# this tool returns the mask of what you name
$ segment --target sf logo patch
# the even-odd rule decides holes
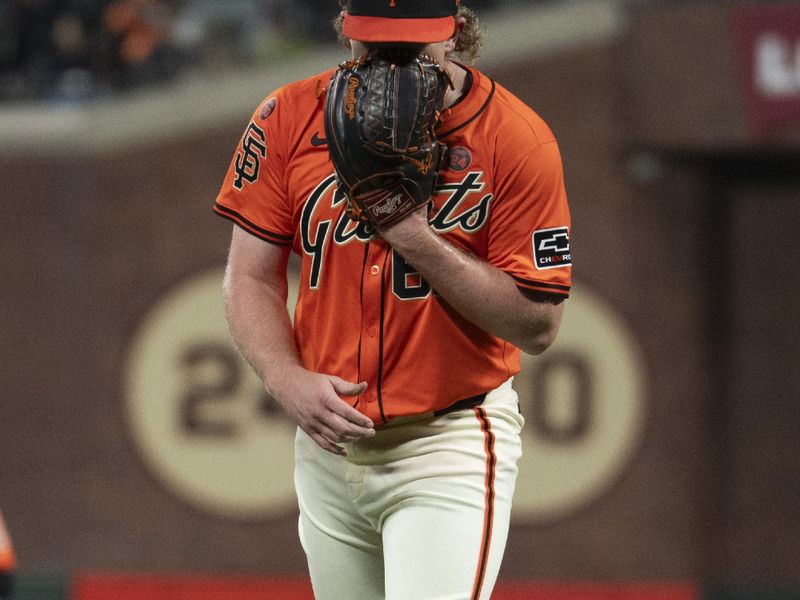
[[[536,268],[540,270],[554,268],[571,265],[571,256],[568,227],[558,227],[538,230],[533,233],[533,245],[534,257]]]
[[[241,144],[241,148],[237,154],[235,162],[235,167],[236,177],[233,183],[234,188],[238,190],[242,189],[245,181],[251,184],[258,180],[261,160],[266,158],[267,154],[267,148],[264,131],[251,121],[243,136]]]

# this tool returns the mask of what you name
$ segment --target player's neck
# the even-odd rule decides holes
[[[466,92],[467,72],[465,68],[455,62],[447,61],[445,68],[453,84],[453,88],[448,88],[445,94],[444,101],[444,108],[448,108],[456,104],[463,96]]]

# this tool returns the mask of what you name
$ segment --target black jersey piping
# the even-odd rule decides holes
[[[357,367],[359,382],[362,378],[361,360],[362,344],[363,309],[364,279],[368,256],[369,250],[369,241],[364,246],[364,252],[361,275],[360,288],[360,298],[361,318],[359,330],[359,335],[357,351]]]
[[[447,131],[436,136],[441,139],[465,127],[477,118],[488,106],[494,95],[496,87],[495,81],[490,79],[491,87],[487,98],[482,106],[468,119],[466,121]]]
[[[541,282],[526,279],[512,275],[513,279],[520,284],[528,286],[548,289],[556,291],[565,292],[570,292],[570,286],[564,285]]]
[[[250,233],[268,242],[278,245],[287,245],[291,244],[294,236],[279,234],[260,227],[237,212],[216,202],[214,206],[214,211],[219,215],[230,220]]]
[[[379,335],[379,352],[378,363],[377,386],[377,399],[380,417],[383,423],[387,422],[383,407],[382,389],[383,375],[384,334],[385,301],[386,289],[386,266],[391,250],[387,249],[384,259],[381,274],[380,314]]]

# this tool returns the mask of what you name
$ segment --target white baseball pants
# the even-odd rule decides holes
[[[497,577],[505,547],[521,445],[520,434],[524,421],[518,409],[518,401],[510,380],[488,394],[481,405],[437,416],[431,414],[392,420],[371,439],[347,445],[348,457],[339,457],[322,450],[301,429],[297,432],[295,482],[300,508],[299,530],[317,600],[488,600]]]

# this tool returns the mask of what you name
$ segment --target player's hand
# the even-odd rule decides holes
[[[335,376],[316,373],[298,367],[284,373],[280,382],[275,382],[270,387],[275,398],[303,431],[307,434],[322,448],[334,454],[345,456],[347,451],[340,444],[374,436],[375,432],[373,422],[341,398],[345,396],[356,396],[364,392],[367,387],[366,382],[352,383]]]
[[[402,220],[386,228],[378,228],[379,235],[402,255],[404,248],[414,248],[419,246],[423,236],[430,235],[434,235],[428,220],[428,210],[427,206],[422,206]]]

